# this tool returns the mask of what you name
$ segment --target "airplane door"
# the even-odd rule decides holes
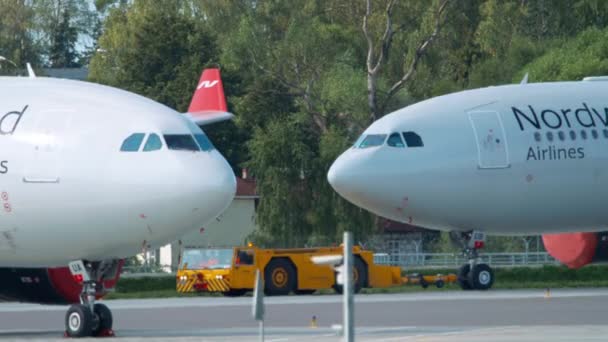
[[[64,143],[65,134],[72,115],[68,110],[53,110],[51,111],[45,111],[38,114],[36,123],[32,132],[31,156],[28,163],[25,168],[23,181],[27,183],[59,183],[60,179],[60,169],[61,165],[60,152]]]
[[[482,169],[508,168],[510,165],[506,138],[502,122],[498,113],[494,111],[476,111],[468,113],[477,145],[478,153],[478,166]]]

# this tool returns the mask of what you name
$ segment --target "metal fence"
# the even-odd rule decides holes
[[[145,265],[130,266],[126,266],[122,268],[122,275],[128,277],[131,275],[139,275],[143,274],[155,276],[154,275],[162,276],[165,275],[175,274],[177,270],[177,266],[169,265],[157,265],[143,264]]]
[[[378,253],[374,254],[374,263],[381,264],[399,266],[406,268],[419,267],[459,267],[468,261],[461,255],[450,253],[397,253],[393,254],[383,253]],[[560,263],[545,252],[531,252],[529,253],[485,253],[481,255],[482,261],[492,266],[499,267],[533,266],[538,265],[556,265]]]

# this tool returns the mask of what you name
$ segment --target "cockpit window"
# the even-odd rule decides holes
[[[353,145],[353,148],[358,148],[359,146],[366,136],[367,135],[363,135],[359,136]],[[608,139],[608,133],[607,134],[606,132],[606,136]],[[607,131],[606,129],[607,133],[608,131],[608,130]]]
[[[124,152],[136,152],[138,151],[145,136],[145,134],[143,133],[134,133],[125,139],[123,142],[120,150]]]
[[[200,147],[202,151],[210,151],[214,149],[214,148],[211,142],[204,133],[202,134],[194,134],[194,137]]]
[[[403,132],[403,136],[405,140],[408,147],[422,147],[424,146],[423,142],[421,138],[417,133],[413,132]]]
[[[185,120],[185,121],[193,135],[201,150],[204,151],[210,151],[214,149],[214,147],[202,129],[191,121],[186,119]]]
[[[401,137],[399,133],[392,133],[389,137],[387,141],[388,146],[401,148],[405,147],[405,146]]]
[[[366,136],[361,143],[360,142],[359,148],[366,148],[370,147],[379,146],[383,144],[386,139],[387,134],[372,134]]]
[[[167,146],[170,150],[193,151],[199,151],[199,148],[192,135],[188,134],[165,134],[164,137]]]
[[[153,134],[150,134],[144,146],[143,151],[146,152],[160,150],[162,147],[162,142],[160,138],[157,134],[151,133]]]

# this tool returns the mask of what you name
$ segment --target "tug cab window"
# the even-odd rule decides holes
[[[192,135],[188,134],[165,134],[164,137],[166,143],[169,150],[190,151],[199,151],[199,148]]]
[[[231,267],[233,255],[232,249],[188,249],[183,252],[181,268],[187,265],[188,269],[198,270],[205,269],[227,269]]]
[[[370,134],[365,137],[361,143],[360,142],[359,148],[365,148],[379,146],[383,144],[386,139],[386,134]]]
[[[387,141],[388,146],[401,148],[405,147],[405,146],[401,137],[399,133],[392,133],[389,137]]]
[[[147,140],[144,146],[143,151],[146,152],[160,150],[162,147],[162,142],[160,138],[157,134],[153,133],[149,135]]]
[[[237,250],[235,264],[238,265],[253,265],[254,263],[254,251],[249,249],[245,250]]]
[[[413,132],[403,132],[403,136],[406,143],[408,147],[422,147],[424,146],[423,142],[421,138],[417,133]]]
[[[122,144],[121,147],[120,151],[127,152],[137,152],[139,149],[142,143],[145,136],[145,134],[143,133],[134,133],[125,139]]]

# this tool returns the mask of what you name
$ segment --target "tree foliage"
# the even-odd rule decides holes
[[[0,62],[0,75],[13,75],[18,74],[20,67],[29,62],[35,65],[40,61],[41,48],[33,36],[34,19],[35,13],[31,6],[29,6],[25,0],[14,1],[0,1],[0,56],[9,60],[6,62]]]

